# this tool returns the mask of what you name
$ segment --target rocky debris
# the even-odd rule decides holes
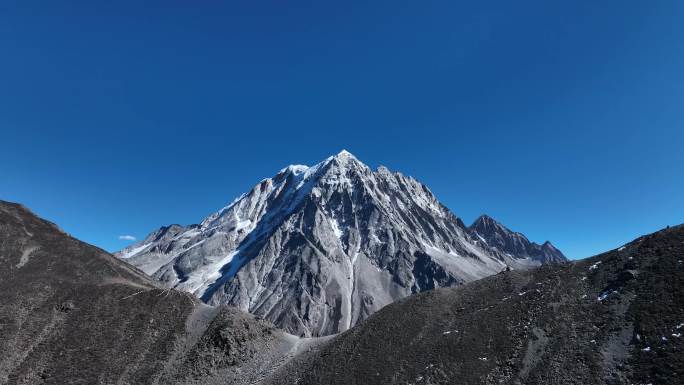
[[[531,271],[509,271],[458,287],[424,292],[387,306],[356,327],[334,338],[317,352],[281,368],[270,384],[383,384],[394,383],[419,384],[680,384],[684,375],[684,350],[680,330],[684,330],[684,270],[679,262],[684,254],[684,226],[677,226],[640,238],[620,249],[585,260],[557,265],[547,265]],[[610,293],[602,301],[595,300],[603,293]]]
[[[281,360],[297,339],[275,329],[271,325],[231,308],[210,308],[186,293],[158,287],[156,283],[136,269],[101,250],[70,237],[49,222],[39,219],[21,205],[0,201],[0,353],[0,384],[127,384],[242,383],[246,379],[264,377],[261,371],[285,363]],[[27,248],[31,244],[31,258],[24,261]]]

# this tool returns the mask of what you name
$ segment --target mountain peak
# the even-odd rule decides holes
[[[479,223],[498,223],[495,219],[491,217],[486,214],[482,214],[474,221],[473,226],[474,226]]]
[[[490,233],[496,232],[505,233],[515,233],[504,226],[492,217],[486,214],[482,214],[473,222],[470,228],[479,232],[483,235]]]
[[[310,336],[333,334],[346,330],[392,301],[417,292],[474,280],[501,271],[506,265],[522,268],[540,264],[527,245],[529,241],[520,234],[511,232],[488,216],[480,217],[483,228],[467,228],[419,181],[381,167],[375,172],[347,151],[343,150],[310,167],[297,165],[288,166],[272,178],[265,179],[228,206],[204,219],[200,225],[152,235],[117,254],[168,286],[193,293],[209,304],[228,304],[264,317],[293,333]],[[509,249],[498,244],[517,246]]]
[[[542,248],[544,248],[550,250],[558,251],[560,254],[560,252],[551,242],[547,240],[542,244]]]
[[[349,164],[359,164],[365,166],[362,162],[358,160],[355,156],[346,150],[342,150],[337,154],[328,158],[324,163],[331,163],[336,164],[340,166],[345,166]]]
[[[296,164],[292,164],[280,170],[278,174],[293,174],[297,177],[308,172],[312,174],[316,171],[328,165],[333,162],[339,165],[345,165],[351,160],[363,164],[352,154],[348,151],[343,149],[337,154],[329,157],[323,161],[314,165],[315,166],[310,167],[306,165]]]
[[[386,167],[382,165],[381,165],[377,167],[376,171],[378,174],[385,175],[392,175],[392,172]]]
[[[541,245],[530,241],[522,234],[509,229],[488,215],[480,215],[469,228],[471,235],[484,241],[490,246],[494,247],[505,254],[527,257],[542,263],[557,262],[562,262],[566,260],[566,257],[548,241]]]
[[[355,156],[345,149],[342,149],[336,156],[335,154],[335,158],[356,158]]]

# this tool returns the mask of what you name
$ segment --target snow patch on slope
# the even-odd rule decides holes
[[[152,245],[151,243],[147,243],[139,246],[125,249],[123,253],[119,254],[118,257],[123,259],[127,259],[136,255]]]

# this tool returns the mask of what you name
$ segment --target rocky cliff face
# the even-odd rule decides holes
[[[543,252],[553,246],[535,246],[523,237],[509,246],[505,238],[498,244],[498,233],[487,231],[477,224],[469,228],[435,198],[428,188],[414,179],[381,167],[374,171],[344,150],[312,167],[296,165],[285,168],[273,177],[262,181],[231,204],[206,218],[199,225],[162,227],[140,242],[116,254],[168,286],[191,292],[209,304],[229,304],[267,319],[289,332],[306,336],[328,335],[346,330],[393,301],[424,290],[464,283],[499,272],[507,267],[526,268],[550,261],[565,260],[561,253]]]
[[[567,260],[561,251],[556,248],[548,241],[540,245],[530,241],[521,233],[512,231],[507,228],[492,218],[486,215],[481,215],[469,228],[469,233],[474,237],[484,242],[489,246],[498,250],[508,255],[515,256],[519,258],[525,257],[545,263],[552,263],[563,262]]]

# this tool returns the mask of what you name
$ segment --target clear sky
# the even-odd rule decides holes
[[[163,224],[197,222],[289,163],[312,164],[345,148],[372,167],[382,164],[420,179],[466,224],[485,212],[537,242],[549,239],[573,259],[611,249],[635,237],[684,220],[684,1],[378,1],[370,2],[280,1],[18,1],[0,2],[0,199],[21,202],[78,238],[113,251],[130,243],[119,235],[142,237]]]

